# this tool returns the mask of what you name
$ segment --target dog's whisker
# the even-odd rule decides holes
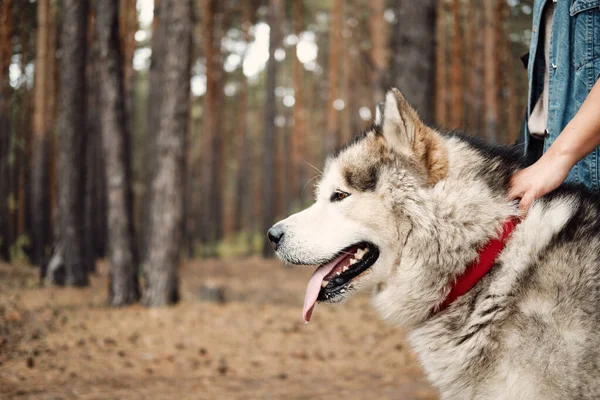
[[[307,161],[305,160],[303,160],[303,161],[317,171],[321,174],[323,174],[323,171],[322,171]]]
[[[304,186],[301,192],[301,195],[303,195],[304,191],[310,182],[317,178],[321,176],[320,174],[318,175],[316,175],[307,181],[307,182]]]

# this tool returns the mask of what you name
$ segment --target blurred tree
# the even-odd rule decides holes
[[[9,83],[9,68],[13,54],[12,45],[12,0],[2,0],[0,3],[0,257],[6,261],[10,260],[11,231],[9,203],[11,191],[10,180],[11,182],[9,161],[11,146],[11,132],[9,112],[9,101],[11,90]]]
[[[282,5],[280,0],[269,0],[268,22],[270,27],[269,50],[269,58],[267,63],[267,67],[265,89],[266,94],[265,103],[264,126],[263,169],[262,180],[263,184],[262,211],[262,232],[267,232],[270,227],[274,224],[276,215],[276,199],[277,193],[274,187],[277,177],[275,167],[276,145],[275,131],[276,101],[275,94],[277,70],[277,63],[275,59],[275,52],[277,44],[280,43],[279,34],[278,16]],[[269,257],[273,254],[268,241],[263,238],[263,244],[262,253],[263,257]]]
[[[448,82],[446,61],[447,57],[447,41],[448,36],[446,18],[446,0],[440,0],[437,2],[436,31],[436,62],[435,69],[436,73],[435,80],[436,84],[435,95],[435,119],[437,124],[442,127],[447,126],[447,94],[448,90],[447,86]]]
[[[498,118],[499,114],[498,93],[498,75],[499,53],[499,27],[497,2],[490,0],[483,0],[484,20],[483,34],[484,46],[483,56],[484,64],[484,99],[485,103],[484,112],[484,129],[487,140],[491,143],[496,144],[500,143],[498,135]]]
[[[104,178],[103,165],[97,165],[102,153],[102,145],[101,134],[98,124],[98,95],[97,60],[94,34],[96,23],[95,11],[90,7],[88,16],[87,35],[88,50],[86,56],[86,92],[85,105],[86,113],[85,118],[86,140],[85,170],[84,199],[84,217],[85,251],[86,264],[90,268],[89,272],[95,272],[95,262],[97,257],[96,244],[102,240],[102,235],[96,224],[97,220],[96,216],[101,211],[97,203],[98,195],[104,185],[98,185],[100,177]]]
[[[503,40],[503,52],[502,59],[504,66],[500,69],[503,73],[503,83],[500,87],[505,87],[506,93],[505,107],[506,111],[506,132],[507,134],[506,143],[512,144],[516,142],[520,129],[519,118],[516,106],[516,102],[514,64],[514,60],[511,53],[510,30],[510,7],[508,3],[503,1],[501,5],[501,33]]]
[[[407,99],[417,110],[420,116],[426,120],[432,121],[434,117],[434,103],[430,100],[436,97],[435,85],[436,67],[435,61],[436,51],[436,0],[425,0],[418,2],[406,0],[395,0],[395,8],[396,20],[392,33],[393,40],[392,45],[392,51],[393,55],[391,69],[394,77],[393,84],[400,89]],[[445,88],[438,85],[438,89],[442,89],[442,95]]]
[[[138,20],[136,4],[136,0],[120,0],[119,5],[119,36],[122,55],[122,63],[124,94],[124,101],[126,109],[125,119],[129,129],[131,129],[130,125],[133,120],[132,114],[133,110],[132,106],[133,96],[133,80],[134,76],[133,59],[136,46],[135,34],[138,30]]]
[[[202,213],[202,241],[214,246],[215,242],[221,238],[223,233],[223,202],[224,147],[223,106],[223,57],[221,51],[221,43],[225,29],[222,2],[215,0],[204,0],[204,30],[203,35],[206,64],[206,87],[205,102],[203,110],[203,136],[207,151],[202,152],[204,160],[203,179],[204,184]]]
[[[83,222],[84,190],[86,142],[85,125],[85,70],[86,66],[88,3],[75,0],[64,0],[61,32],[60,87],[58,126],[58,206],[56,236],[54,240],[53,259],[46,271],[45,278],[53,282],[70,286],[88,286],[88,274],[89,266],[84,254],[84,239]],[[53,265],[61,266],[65,279],[59,278],[63,274],[56,274]]]
[[[386,0],[374,0],[369,2],[370,10],[369,25],[371,44],[370,60],[372,67],[371,85],[374,93],[373,104],[377,104],[383,100],[388,87],[386,80],[386,75],[388,71],[388,58],[389,44],[386,39],[388,38],[387,25],[384,16],[386,5]]]
[[[296,37],[297,41],[294,47],[293,68],[293,78],[294,96],[295,102],[293,108],[293,131],[291,139],[292,153],[292,167],[289,179],[291,192],[294,198],[300,198],[303,186],[307,179],[308,175],[305,161],[306,157],[306,130],[304,101],[303,96],[304,94],[303,89],[304,79],[303,75],[304,69],[302,64],[298,55],[298,48],[300,41],[300,36],[303,30],[303,4],[302,0],[293,0],[292,8],[293,28],[293,33]]]
[[[32,240],[32,262],[37,265],[44,263],[46,248],[51,243],[52,229],[52,221],[50,181],[50,156],[52,140],[54,133],[56,86],[55,81],[56,23],[56,0],[37,0],[37,20],[35,74],[32,155],[31,190]]]
[[[123,82],[123,63],[119,39],[118,0],[96,3],[96,37],[98,49],[98,72],[102,85],[99,85],[99,113],[106,164],[106,174],[108,194],[108,225],[110,276],[109,305],[118,306],[129,304],[137,301],[139,297],[138,273],[132,216],[131,170],[130,159],[131,155],[129,131],[125,116],[125,94]]]
[[[18,131],[17,153],[15,157],[15,164],[18,170],[13,192],[17,193],[17,205],[16,238],[30,238],[31,226],[30,201],[31,197],[30,188],[31,166],[29,162],[31,158],[32,126],[32,95],[31,90],[25,83],[17,87],[20,93],[19,102],[15,108],[15,113],[18,117]],[[31,60],[35,49],[32,45],[35,23],[35,12],[36,6],[28,3],[20,3],[20,7],[15,10],[21,17],[19,24],[18,42],[20,48],[21,60],[20,65],[21,71],[25,71]],[[31,258],[31,244],[30,239],[24,249]]]
[[[341,58],[340,46],[342,45],[341,28],[342,30],[342,0],[333,0],[331,15],[329,47],[328,84],[327,119],[327,135],[324,142],[325,146],[325,153],[331,153],[335,148],[341,144],[341,136],[339,130],[339,113],[334,105],[339,96],[339,73]]]
[[[161,0],[154,0],[154,14],[152,22],[151,57],[151,62],[148,77],[148,85],[149,87],[146,116],[147,120],[145,136],[145,151],[144,192],[142,206],[141,242],[140,247],[142,255],[147,253],[152,230],[152,218],[150,214],[150,206],[152,203],[152,184],[156,171],[157,154],[156,151],[156,137],[158,126],[158,122],[163,94],[163,89],[162,78],[164,74],[162,67],[164,56],[166,50],[164,41],[166,25],[161,21],[162,15]]]
[[[467,0],[465,7],[465,45],[466,75],[467,79],[466,86],[466,104],[467,108],[465,124],[468,129],[473,132],[478,132],[480,128],[481,112],[481,74],[480,74],[482,62],[481,51],[481,35],[479,33],[481,29],[481,0]]]
[[[463,51],[463,40],[461,18],[461,0],[452,0],[452,39],[451,62],[451,88],[450,127],[455,129],[463,127],[464,121],[464,93],[463,70],[465,61]]]
[[[150,212],[152,220],[152,228],[144,263],[144,269],[147,285],[142,298],[142,303],[147,306],[162,306],[179,301],[179,281],[178,272],[182,237],[183,199],[184,192],[185,140],[187,136],[189,106],[192,22],[192,13],[191,0],[162,0],[160,6],[161,23],[165,28],[158,33],[163,35],[164,50],[162,87],[163,87],[156,140],[156,174],[152,182]]]
[[[242,0],[241,4],[242,12],[242,39],[245,45],[241,60],[242,70],[240,76],[239,103],[237,135],[236,134],[237,148],[237,162],[235,199],[235,203],[233,208],[234,216],[234,230],[238,232],[245,230],[249,235],[251,229],[249,221],[251,202],[251,193],[252,171],[249,164],[251,154],[248,121],[248,81],[246,76],[243,72],[243,64],[246,58],[250,41],[250,30],[252,23],[252,12],[250,0]]]

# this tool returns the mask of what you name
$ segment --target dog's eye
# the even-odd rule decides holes
[[[342,200],[351,195],[349,193],[338,190],[335,190],[337,191],[333,192],[330,198],[330,201],[334,202]]]

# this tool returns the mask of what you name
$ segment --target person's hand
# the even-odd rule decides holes
[[[519,208],[524,217],[534,201],[539,198],[555,189],[563,183],[573,165],[569,158],[563,155],[554,155],[549,152],[541,157],[538,161],[529,167],[515,173],[512,177],[510,182],[509,197],[511,200],[520,199]]]

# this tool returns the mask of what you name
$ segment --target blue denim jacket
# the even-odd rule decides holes
[[[600,77],[600,0],[535,0],[533,10],[533,25],[528,64],[528,73],[529,87],[527,117],[531,114],[536,101],[543,89],[545,64],[543,42],[538,45],[544,7],[548,1],[555,1],[555,7],[550,41],[549,58],[550,62],[549,77],[547,134],[544,141],[544,152],[546,151],[579,109],[595,83]],[[593,152],[574,166],[567,178],[567,182],[580,182],[595,190],[599,190],[600,148],[596,148]],[[527,149],[529,141],[529,133],[525,122],[525,143]]]

